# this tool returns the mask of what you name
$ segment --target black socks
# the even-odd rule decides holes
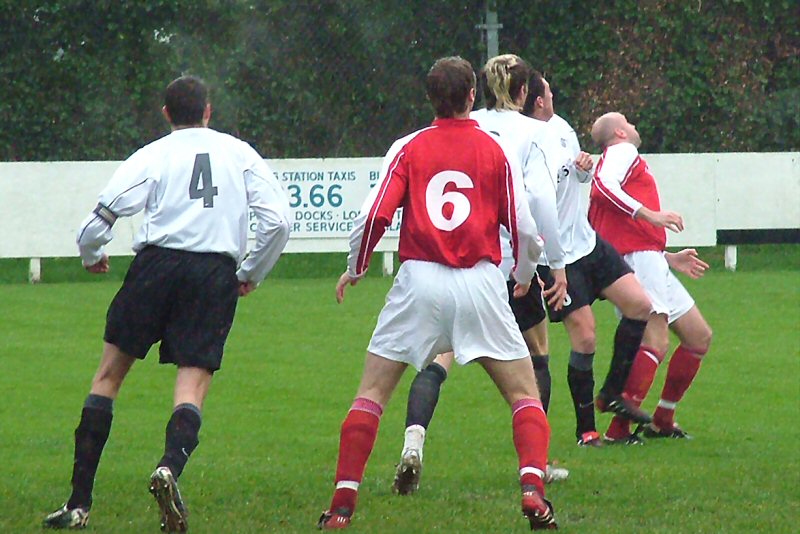
[[[549,368],[549,355],[539,355],[531,357],[540,397],[544,411],[548,413],[551,394],[551,376]]]
[[[427,429],[437,405],[441,386],[447,377],[447,372],[443,367],[434,362],[429,365],[422,371],[417,374],[412,383],[409,393],[407,408],[406,428],[413,425],[419,425]]]
[[[601,391],[604,396],[613,397],[621,395],[637,353],[641,344],[647,321],[636,320],[622,317],[615,334],[614,348],[609,371]]]
[[[597,430],[594,411],[594,402],[593,353],[588,354],[571,351],[567,377],[576,416],[576,437],[580,439],[583,433]]]
[[[201,413],[198,407],[189,403],[179,404],[175,409],[166,427],[165,452],[158,465],[168,467],[177,481],[181,474],[191,454],[200,442],[198,436],[201,423]]]
[[[74,433],[75,439],[74,461],[72,479],[72,493],[67,503],[68,509],[79,507],[90,508],[92,503],[92,491],[96,473],[102,452],[108,438],[112,422],[113,399],[98,395],[90,394],[85,401],[79,424]]]

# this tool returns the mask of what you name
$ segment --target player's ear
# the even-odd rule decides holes
[[[163,106],[161,110],[162,114],[167,122],[171,125],[172,125],[172,121],[169,113],[166,107],[167,106]]]
[[[614,131],[615,136],[622,139],[627,139],[628,137],[627,133],[624,129],[620,128],[615,128]]]
[[[203,127],[207,126],[210,120],[212,113],[212,108],[210,103],[207,103],[203,114]]]

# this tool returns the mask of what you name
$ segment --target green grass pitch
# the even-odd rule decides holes
[[[567,341],[561,325],[551,327],[551,365],[553,381],[551,457],[572,471],[569,480],[548,487],[563,532],[796,532],[800,513],[800,424],[800,272],[795,257],[786,267],[730,273],[715,267],[702,281],[685,281],[715,332],[713,346],[694,385],[680,405],[677,419],[696,438],[690,442],[658,441],[636,448],[579,449],[573,441],[574,421],[566,380]],[[321,511],[329,505],[341,424],[358,385],[365,348],[391,280],[373,276],[349,289],[344,305],[335,305],[333,275],[324,279],[275,277],[241,302],[221,371],[215,378],[206,404],[200,444],[181,479],[181,489],[190,511],[190,530],[197,533],[311,532]],[[120,282],[114,280],[101,283],[0,284],[0,393],[0,503],[0,532],[39,532],[41,519],[68,497],[73,432],[99,356],[105,311]],[[529,527],[519,511],[519,492],[509,410],[479,366],[455,367],[443,389],[438,411],[430,428],[420,493],[410,497],[393,496],[389,488],[402,443],[406,396],[412,375],[408,372],[385,413],[363,484],[351,532],[524,532]],[[147,490],[150,473],[162,453],[165,425],[171,410],[174,367],[159,366],[154,353],[134,367],[115,405],[115,421],[98,474],[88,532],[158,532],[158,512]],[[598,326],[597,377],[605,375],[615,322],[610,304],[595,304]],[[667,366],[662,366],[644,407],[653,410]],[[601,431],[610,418],[598,414]]]

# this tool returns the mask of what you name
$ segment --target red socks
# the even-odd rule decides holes
[[[381,415],[383,410],[381,405],[364,397],[360,397],[355,399],[351,408],[341,427],[339,455],[335,479],[336,489],[330,506],[330,510],[346,509],[352,513],[355,508],[358,488],[362,480],[367,461],[372,451],[377,434]]]
[[[659,364],[663,361],[664,355],[652,348],[642,345],[638,351],[625,385],[624,393],[637,407],[641,405],[652,385]],[[623,439],[631,433],[629,420],[616,416],[612,420],[605,435],[612,439]]]
[[[550,435],[550,428],[540,400],[529,398],[516,401],[512,407],[512,423],[514,444],[519,458],[520,480],[522,486],[534,486],[544,496],[544,488],[543,479],[546,469]]]
[[[692,350],[680,344],[671,357],[664,386],[658,406],[653,416],[653,423],[660,429],[664,430],[671,429],[674,424],[674,414],[676,406],[692,383],[699,370],[705,351]]]

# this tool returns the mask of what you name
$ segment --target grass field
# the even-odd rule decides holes
[[[567,342],[561,326],[551,328],[553,387],[551,457],[572,471],[569,480],[548,488],[563,532],[796,532],[800,513],[800,425],[800,268],[795,247],[785,257],[760,257],[756,267],[732,274],[716,267],[701,281],[685,281],[715,331],[712,350],[678,412],[678,421],[697,438],[688,442],[649,442],[641,448],[580,449],[573,444],[574,419],[566,383]],[[331,496],[340,425],[355,392],[367,342],[391,280],[373,276],[348,291],[346,303],[337,307],[333,295],[334,278],[291,278],[285,270],[241,302],[221,372],[216,376],[206,405],[200,444],[180,481],[189,508],[191,531],[201,533],[310,532]],[[1,372],[0,377],[0,503],[0,532],[37,532],[43,516],[67,499],[72,459],[72,435],[98,359],[106,307],[120,284],[115,280],[98,283],[71,282],[33,286],[14,283],[0,285]],[[479,367],[455,368],[446,383],[428,438],[421,491],[413,497],[396,497],[389,491],[402,440],[406,396],[412,373],[408,373],[386,411],[361,492],[352,532],[524,532],[528,523],[521,517],[509,410]],[[170,412],[174,368],[158,365],[153,355],[134,367],[115,406],[115,423],[99,469],[89,532],[158,532],[158,512],[147,489],[149,475],[163,450],[163,431]],[[615,322],[608,303],[597,303],[599,345],[595,374],[605,374]],[[644,406],[652,410],[664,379],[664,365]],[[599,425],[604,429],[609,417],[600,414]]]

